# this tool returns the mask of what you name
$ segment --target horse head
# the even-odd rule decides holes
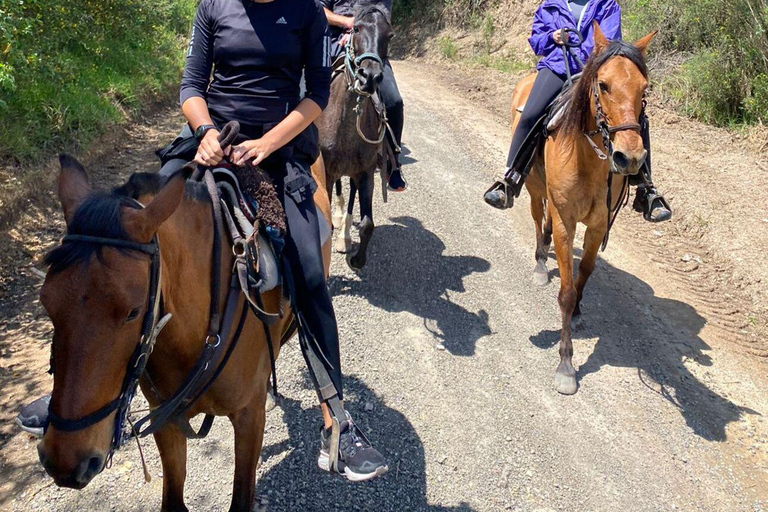
[[[67,237],[46,258],[49,270],[41,292],[41,301],[53,323],[52,366],[54,370],[54,383],[50,408],[51,421],[38,448],[40,460],[58,486],[83,488],[105,467],[120,437],[123,419],[130,397],[125,398],[127,376],[132,369],[141,365],[136,359],[137,350],[146,333],[147,318],[154,314],[150,300],[153,269],[159,270],[158,258],[153,256],[158,228],[176,209],[182,200],[188,168],[172,176],[146,207],[127,196],[92,191],[86,172],[74,158],[62,155],[58,191],[67,225]]]
[[[383,7],[374,3],[361,3],[356,9],[350,43],[354,53],[356,89],[367,94],[373,94],[383,79],[383,67],[388,55],[389,43],[394,34],[390,20],[390,13]]]
[[[639,172],[648,156],[642,140],[640,123],[645,105],[645,96],[648,85],[648,72],[646,64],[646,51],[656,32],[649,34],[632,45],[620,40],[608,41],[598,24],[593,23],[595,46],[575,89],[571,109],[566,115],[564,126],[575,137],[581,132],[591,135],[602,135],[613,172],[624,175],[633,175]]]

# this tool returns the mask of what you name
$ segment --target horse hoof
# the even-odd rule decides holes
[[[345,254],[351,251],[352,247],[352,239],[346,239],[341,236],[335,241],[335,251],[338,253]]]
[[[576,331],[580,330],[583,326],[584,324],[583,319],[583,315],[579,314],[580,315],[573,315],[571,321],[571,327],[572,331]]]
[[[271,390],[269,390],[267,394],[265,405],[265,411],[268,412],[272,411],[276,406],[277,404]]]
[[[349,266],[353,271],[358,272],[362,270],[366,263],[366,258],[364,254],[362,255],[358,252],[353,255],[349,253],[347,257],[347,262]]]
[[[533,275],[534,283],[539,286],[544,286],[548,285],[550,281],[548,272],[541,272],[535,271]]]
[[[555,376],[555,382],[554,380],[555,390],[559,393],[565,395],[573,395],[577,392],[578,388],[577,381],[575,373],[573,375],[569,374],[561,373],[556,373]]]

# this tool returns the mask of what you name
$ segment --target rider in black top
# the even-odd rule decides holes
[[[391,133],[387,132],[387,141],[391,145],[396,161],[396,167],[390,170],[388,183],[390,190],[401,191],[407,189],[407,184],[403,177],[399,159],[399,152],[394,149],[400,147],[404,122],[404,106],[389,59],[384,62],[382,82],[379,86],[379,93],[386,108],[388,120],[394,134],[394,140]],[[343,52],[347,37],[354,24],[354,14],[355,8],[362,0],[319,0],[325,9],[333,41],[332,54],[334,59]],[[391,14],[392,0],[363,0],[370,3],[374,3],[382,6]]]
[[[335,315],[326,281],[320,242],[320,219],[313,200],[316,187],[309,168],[319,155],[316,127],[312,124],[328,102],[330,85],[330,39],[323,9],[315,0],[202,0],[196,13],[180,94],[183,113],[189,122],[180,135],[162,154],[162,175],[171,175],[193,157],[200,166],[215,167],[225,158],[235,165],[257,164],[271,176],[285,210],[287,230],[283,255],[286,262],[284,280],[300,325],[300,343],[321,402],[326,428],[321,431],[321,448],[318,464],[321,469],[338,472],[355,481],[369,480],[388,471],[383,456],[374,449],[343,407],[338,331]],[[47,419],[47,397],[28,405],[19,416],[18,422],[28,431],[41,434]],[[220,127],[232,119],[241,123],[241,143],[224,151],[217,141]],[[338,464],[331,467],[332,425],[338,421]],[[306,78],[307,91],[304,99],[299,98],[302,72]]]

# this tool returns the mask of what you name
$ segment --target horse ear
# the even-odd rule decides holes
[[[607,48],[609,44],[609,42],[597,21],[593,21],[593,28],[595,47],[595,52],[599,54]]]
[[[155,235],[160,225],[168,219],[178,207],[184,197],[185,184],[195,167],[190,163],[172,175],[160,191],[143,210],[127,209],[123,210],[123,219],[126,232],[135,240],[141,243],[149,243]]]
[[[77,208],[90,193],[91,188],[87,174],[83,166],[72,156],[65,154],[61,154],[59,158],[61,169],[58,181],[58,196],[61,203],[67,226],[71,223],[72,219]]]
[[[634,43],[634,46],[645,56],[647,53],[647,49],[651,42],[658,33],[658,30],[656,30],[639,40]]]

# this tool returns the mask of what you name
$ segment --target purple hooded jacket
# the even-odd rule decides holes
[[[537,56],[543,57],[537,65],[538,70],[547,68],[563,78],[566,74],[565,63],[561,47],[554,42],[553,34],[557,29],[568,28],[580,30],[583,40],[582,47],[572,49],[579,54],[582,61],[586,62],[594,47],[594,38],[592,22],[597,21],[605,35],[610,40],[621,39],[621,10],[615,0],[590,0],[584,9],[581,21],[576,20],[568,5],[567,0],[545,0],[535,14],[531,36],[529,40],[530,45]],[[569,64],[571,72],[575,74],[581,71],[577,62],[569,56]]]

